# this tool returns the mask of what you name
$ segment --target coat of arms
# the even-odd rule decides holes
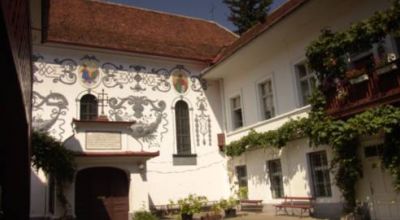
[[[94,57],[85,56],[85,57],[81,58],[82,62],[79,69],[79,80],[84,87],[89,88],[93,88],[97,86],[100,82],[100,72],[98,66],[98,60]]]

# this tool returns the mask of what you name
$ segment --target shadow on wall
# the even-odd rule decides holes
[[[49,197],[48,192],[48,185],[47,183],[45,174],[41,171],[36,170],[35,168],[31,167],[31,189],[35,189],[31,191],[31,198],[30,216],[33,217],[45,217],[48,211],[48,201]]]

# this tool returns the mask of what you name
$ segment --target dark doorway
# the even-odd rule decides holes
[[[77,175],[75,193],[75,211],[78,220],[128,220],[129,202],[128,198],[129,188],[129,182],[126,174],[124,171],[114,168],[91,168],[80,171]]]

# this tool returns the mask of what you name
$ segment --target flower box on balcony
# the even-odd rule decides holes
[[[346,71],[345,74],[346,78],[350,80],[348,81],[352,84],[355,84],[360,83],[369,79],[367,72],[365,68],[361,69],[354,68]]]
[[[368,75],[364,73],[364,74],[361,75],[354,78],[349,79],[349,82],[352,84],[357,84],[368,80],[369,79]]]
[[[398,69],[398,67],[397,63],[390,63],[385,65],[384,65],[380,67],[376,68],[376,72],[379,76],[380,75],[393,71],[391,70],[394,70]]]

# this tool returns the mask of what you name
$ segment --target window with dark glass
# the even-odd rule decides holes
[[[231,99],[232,117],[232,121],[233,129],[235,129],[239,128],[243,126],[243,118],[242,114],[241,101],[240,96],[238,96],[236,97]]]
[[[261,105],[262,117],[265,120],[271,118],[275,116],[275,110],[274,106],[273,95],[272,80],[270,79],[267,80],[259,84],[260,98]]]
[[[247,179],[247,170],[245,165],[241,165],[243,166],[236,166],[236,174],[238,182],[239,187],[247,187],[248,184]]]
[[[94,120],[97,118],[98,114],[98,103],[97,99],[94,95],[88,94],[82,97],[80,101],[80,119],[83,120]]]
[[[309,100],[308,100],[312,93],[312,89],[314,88],[316,83],[316,79],[315,75],[304,62],[295,66],[298,82],[299,89],[300,95],[300,106],[304,106],[309,104]]]
[[[312,181],[313,185],[313,192],[315,197],[329,197],[332,195],[331,190],[331,183],[330,179],[329,170],[326,153],[325,151],[321,151],[319,152],[314,152],[309,154],[309,160],[310,164]]]
[[[190,124],[189,109],[187,103],[183,101],[178,101],[175,106],[176,129],[177,147],[177,154],[180,155],[189,155],[191,154],[191,150],[190,129]]]
[[[277,160],[273,160],[267,161],[268,173],[269,178],[270,182],[270,187],[273,199],[274,198],[281,198],[284,196],[284,192],[282,176],[282,172],[281,163],[279,159],[275,159]]]

